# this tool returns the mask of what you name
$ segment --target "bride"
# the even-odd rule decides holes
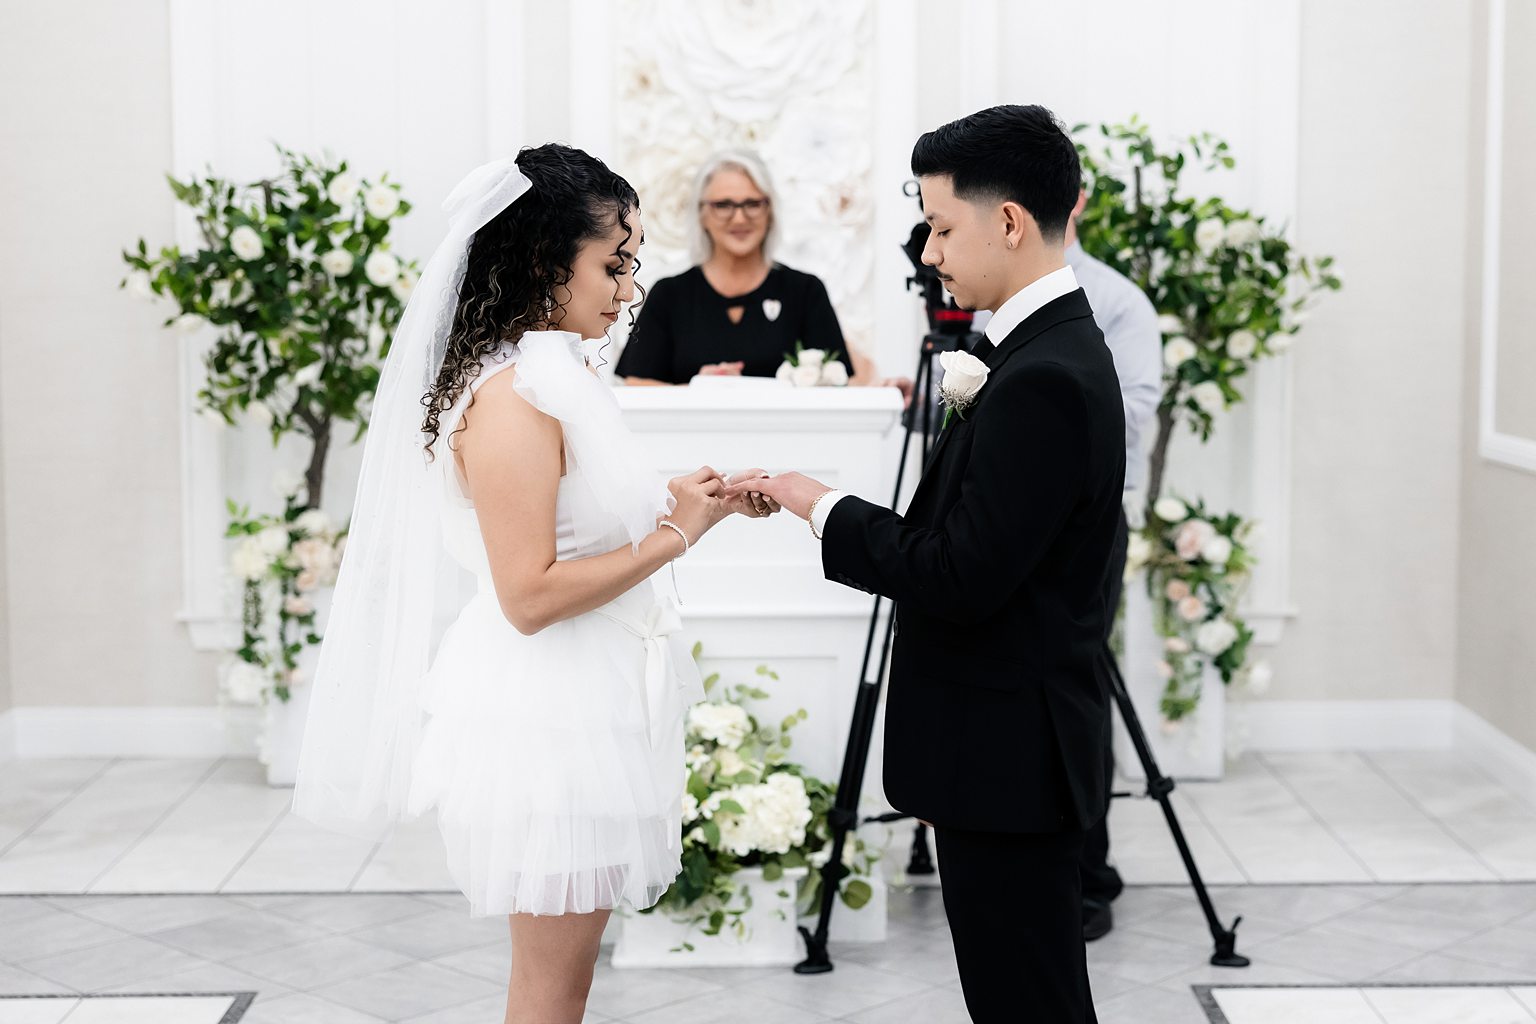
[[[779,509],[759,493],[726,498],[724,481],[709,467],[665,483],[647,465],[592,364],[623,307],[634,299],[636,256],[643,238],[638,197],[625,180],[582,150],[550,144],[473,171],[448,198],[449,234],[426,267],[391,345],[372,414],[348,544],[319,661],[295,789],[294,812],[325,826],[372,837],[388,822],[436,809],[451,872],[475,916],[509,915],[512,955],[506,1022],[581,1021],[604,926],[612,908],[653,906],[679,872],[684,712],[703,696],[694,664],[676,635],[680,623],[672,595],[653,577],[732,512],[761,517]],[[465,571],[474,578],[474,595],[464,602],[454,584]],[[434,627],[451,620],[433,657]]]

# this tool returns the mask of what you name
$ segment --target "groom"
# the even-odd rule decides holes
[[[1125,465],[1123,405],[1111,355],[1063,253],[1064,233],[1081,184],[1075,147],[1050,112],[1038,106],[998,106],[923,134],[911,155],[931,236],[923,255],[962,308],[996,311],[974,353],[986,367],[951,367],[943,389],[951,410],[906,516],[793,473],[744,481],[729,490],[762,492],[811,524],[828,579],[895,600],[896,630],[887,695],[884,786],[892,805],[934,825],[945,902],[967,1007],[975,1022],[1070,1024],[1094,1020],[1082,932],[1079,862],[1085,832],[1106,813],[1105,758],[1109,690],[1103,661],[1109,618],[1108,592]]]

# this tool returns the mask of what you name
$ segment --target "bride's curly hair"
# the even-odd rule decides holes
[[[471,246],[442,365],[433,386],[421,400],[426,412],[422,430],[429,460],[439,436],[441,415],[452,407],[482,370],[484,357],[496,353],[506,341],[559,322],[566,311],[556,301],[556,292],[570,282],[576,257],[583,242],[606,235],[640,207],[634,187],[599,160],[579,149],[553,143],[522,150],[515,159],[519,168],[533,187],[475,233]],[[632,233],[627,229],[618,249],[626,249]],[[631,328],[639,302],[630,306]],[[636,285],[642,303],[645,290]]]

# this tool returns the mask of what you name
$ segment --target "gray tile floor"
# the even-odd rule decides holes
[[[255,997],[240,1022],[294,1024],[393,1021],[490,1024],[500,1020],[509,958],[504,920],[471,920],[445,878],[430,825],[364,844],[313,831],[286,813],[289,793],[265,789],[252,762],[232,761],[12,761],[0,778],[0,1024],[214,1024],[215,998]],[[1154,805],[1117,800],[1113,821],[1116,857],[1132,886],[1116,905],[1118,928],[1088,951],[1099,1017],[1105,1024],[1162,1022],[1436,1024],[1482,1021],[1536,1024],[1536,811],[1519,795],[1452,754],[1267,755],[1243,759],[1223,783],[1181,786],[1178,803],[1223,918],[1241,914],[1240,948],[1256,961],[1243,972],[1213,968],[1199,907],[1179,881],[1178,863]],[[889,941],[835,948],[836,972],[806,979],[783,969],[617,971],[602,964],[589,1009],[595,1022],[965,1022],[939,890],[896,884],[891,891]]]

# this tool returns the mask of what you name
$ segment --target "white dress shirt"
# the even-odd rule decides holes
[[[1046,304],[1077,289],[1079,284],[1072,266],[1064,266],[1033,281],[1001,304],[986,324],[985,335],[993,345],[998,345],[1017,327]],[[834,490],[825,495],[815,504],[810,520],[812,531],[818,538],[822,536],[833,506],[849,492]]]

